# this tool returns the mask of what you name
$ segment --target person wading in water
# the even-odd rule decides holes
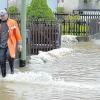
[[[14,60],[16,52],[16,47],[18,47],[18,50],[21,51],[22,47],[22,39],[18,26],[17,22],[15,20],[8,18],[8,14],[6,10],[5,9],[1,10],[0,11],[0,65],[1,69],[2,77],[5,77],[6,75],[6,60],[8,60],[11,72],[12,75],[14,72]]]

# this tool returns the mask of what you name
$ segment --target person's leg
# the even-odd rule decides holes
[[[11,74],[14,74],[14,58],[12,58],[10,57],[9,50],[7,50],[7,58],[9,63]]]
[[[5,54],[6,50],[7,49],[1,49],[0,47],[0,63],[2,76],[3,77],[7,76],[6,75],[6,52]]]
[[[11,72],[11,74],[14,74],[14,58],[9,57],[9,64]]]
[[[6,57],[4,57],[2,62],[1,67],[2,76],[5,77],[6,75]]]

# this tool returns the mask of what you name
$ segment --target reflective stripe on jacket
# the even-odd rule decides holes
[[[8,34],[8,42],[7,40],[9,52],[11,57],[14,58],[15,58],[16,51],[16,47],[17,43],[22,41],[22,38],[19,30],[18,25],[16,21],[12,19],[8,19],[7,21],[8,29],[9,27]]]

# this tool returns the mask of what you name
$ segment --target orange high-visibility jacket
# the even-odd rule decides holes
[[[7,40],[9,52],[11,57],[14,58],[15,58],[16,51],[16,47],[17,43],[22,42],[22,38],[19,30],[18,25],[16,21],[12,19],[8,19],[7,21],[8,29],[9,27],[8,34],[8,42]]]

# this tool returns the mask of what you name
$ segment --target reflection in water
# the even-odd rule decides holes
[[[69,49],[66,53],[65,56],[61,57],[58,56],[57,58],[54,57],[55,53],[53,51],[50,56],[47,52],[46,55],[49,55],[52,59],[52,55],[55,60],[50,61],[46,60],[44,63],[39,57],[41,56],[33,56],[37,58],[35,59],[32,58],[32,62],[25,68],[22,69],[18,68],[16,73],[14,75],[8,74],[7,73],[7,77],[3,79],[0,75],[0,100],[100,100],[100,53],[100,47],[97,45],[92,41],[89,42],[83,42],[79,43],[77,42],[73,43],[73,42],[69,45],[67,45],[67,51],[69,47]],[[71,49],[73,51],[69,52]],[[43,57],[44,53],[42,56]]]

